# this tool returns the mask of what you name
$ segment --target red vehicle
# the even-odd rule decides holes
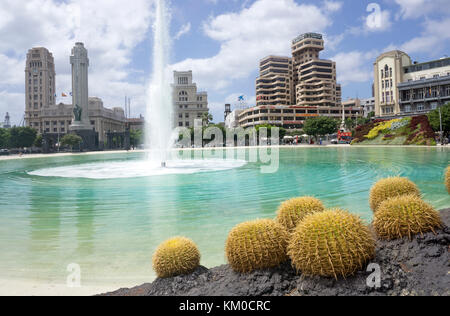
[[[347,132],[339,131],[338,134],[338,143],[341,144],[351,144],[351,143],[353,140],[352,134],[351,132]]]

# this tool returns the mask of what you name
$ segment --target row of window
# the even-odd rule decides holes
[[[182,108],[187,109],[190,107],[187,105],[179,105],[179,109],[184,109]],[[202,109],[203,107],[203,105],[201,104],[197,104],[196,107],[198,109]]]
[[[189,84],[188,77],[179,77],[178,80],[178,84],[181,85],[185,85]]]
[[[393,73],[392,68],[388,67],[388,65],[385,65],[384,70],[381,70],[381,78],[387,78],[392,77]]]
[[[382,103],[392,103],[394,100],[394,93],[391,91],[385,91],[387,92],[382,92]]]

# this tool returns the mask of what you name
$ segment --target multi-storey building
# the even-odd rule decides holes
[[[374,81],[375,103],[375,112],[377,117],[382,116],[392,116],[400,113],[400,109],[398,101],[398,92],[397,85],[404,81],[403,74],[404,76],[403,68],[412,64],[411,59],[407,54],[401,51],[396,50],[394,51],[387,52],[379,56],[374,64]]]
[[[360,102],[361,102],[361,106],[363,109],[363,116],[366,118],[368,118],[371,113],[375,113],[375,98],[373,97],[371,98],[365,99],[361,99]]]
[[[25,72],[25,119],[27,126],[37,127],[36,129],[41,130],[42,128],[41,111],[45,108],[49,108],[55,105],[55,67],[53,55],[45,48],[41,47],[37,47],[29,50],[27,54]]]
[[[292,129],[302,128],[305,121],[309,118],[323,116],[324,114],[322,108],[317,106],[315,107],[308,106],[308,107],[297,106],[260,106],[247,109],[239,113],[239,125],[245,128],[264,124],[268,124],[277,126],[281,126],[285,128]],[[362,108],[358,100],[352,99],[342,103],[340,107],[327,112],[326,115],[334,118],[338,120],[341,120],[343,116],[342,111],[345,110],[345,117],[355,119],[362,116]]]
[[[57,139],[70,132],[70,126],[72,125],[74,116],[73,112],[74,106],[71,104],[55,103],[55,67],[53,55],[45,48],[31,48],[27,55],[25,71],[25,93],[26,97],[25,108],[25,119],[26,125],[37,130],[39,134],[46,134],[50,138]],[[88,100],[88,118],[92,129],[98,133],[99,144],[103,143],[107,139],[106,134],[110,132],[115,133],[121,133],[125,132],[126,120],[124,110],[118,107],[111,109],[105,108],[101,99],[91,96]],[[83,44],[77,43],[77,47]]]
[[[375,101],[376,115],[384,117],[407,116],[419,114],[425,114],[450,101],[450,58],[444,58],[423,63],[412,62],[410,57],[406,53],[399,51],[394,51],[385,53],[378,57],[374,65],[375,89]]]
[[[107,133],[121,133],[125,132],[126,119],[123,108],[117,107],[110,109],[104,107],[102,99],[95,97],[89,97],[89,116],[90,124],[95,131],[99,133],[99,142],[104,142],[107,138]],[[38,131],[43,134],[54,134],[63,135],[69,132],[73,117],[73,105],[61,103],[53,107],[46,108],[41,111],[41,116],[42,128]]]
[[[256,102],[257,106],[268,105],[290,105],[294,104],[295,96],[294,98],[293,71],[292,58],[280,56],[268,56],[260,61],[260,75],[256,81]]]
[[[239,114],[239,125],[246,127],[264,124],[283,126],[287,128],[301,128],[308,117],[326,116],[341,119],[344,110],[347,117],[356,118],[362,116],[363,111],[359,104],[348,104],[343,110],[341,86],[336,83],[336,63],[330,60],[319,59],[320,52],[324,49],[324,41],[321,34],[313,33],[305,33],[292,41],[292,57],[268,56],[260,61],[260,76],[256,81],[257,106],[243,111]]]
[[[331,115],[334,110],[340,106],[342,97],[341,86],[336,83],[336,63],[333,61],[320,59],[320,53],[324,48],[324,42],[322,34],[312,33],[306,33],[301,35],[292,41],[292,49],[294,72],[295,98],[297,106],[317,106],[321,108],[324,115]]]
[[[180,72],[174,71],[173,97],[174,109],[174,123],[176,127],[195,127],[195,120],[201,120],[204,114],[209,114],[208,103],[208,96],[206,92],[198,92],[197,86],[193,81],[192,71]]]

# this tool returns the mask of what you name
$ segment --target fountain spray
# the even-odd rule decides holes
[[[171,48],[171,44],[169,28],[170,22],[170,15],[166,5],[166,0],[156,0],[156,18],[153,27],[154,36],[153,51],[153,72],[149,92],[146,117],[146,147],[150,149],[148,157],[149,160],[161,162],[161,167],[166,167],[166,163],[169,158],[169,152],[172,146],[173,116],[172,90],[168,71],[168,67]]]

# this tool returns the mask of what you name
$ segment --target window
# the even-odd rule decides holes
[[[411,112],[411,106],[407,105],[408,106],[405,106],[404,110],[406,111],[404,112],[408,112],[406,113]]]
[[[182,127],[183,125],[183,123],[181,122],[179,122],[179,127]]]
[[[385,71],[381,70],[381,77],[383,80],[384,76],[384,72]]]
[[[425,106],[423,104],[419,104],[417,107],[417,110],[420,111],[424,111],[425,110]]]
[[[189,122],[186,122],[185,125],[187,127],[189,127]]]

